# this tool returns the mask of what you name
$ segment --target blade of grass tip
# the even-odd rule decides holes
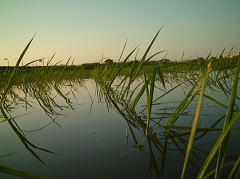
[[[67,61],[65,65],[67,66],[72,57],[70,56]]]
[[[194,118],[193,123],[189,140],[187,148],[187,150],[185,158],[182,172],[181,177],[183,179],[185,175],[188,163],[190,158],[190,153],[191,155],[192,148],[196,134],[196,133],[198,126],[199,121],[203,103],[204,101],[204,95],[206,84],[206,80],[207,82],[208,75],[210,71],[211,61],[209,64],[208,70],[201,82],[200,85],[200,94],[196,110]]]
[[[47,63],[47,65],[48,67],[56,54],[56,51],[52,56]]]
[[[160,51],[154,54],[147,59],[146,62],[150,61],[150,59],[151,59],[157,55],[163,52],[165,52],[165,50],[161,50],[163,51]]]
[[[127,38],[124,44],[124,46],[121,52],[120,56],[118,60],[118,64],[119,63],[125,50],[128,40]]]
[[[109,89],[110,88],[112,84],[121,71],[123,67],[124,66],[121,66],[114,75],[111,81],[110,80],[108,87],[109,85]],[[127,56],[123,62],[124,65],[131,56],[137,48],[137,47],[133,49]],[[120,83],[122,83],[121,81]]]
[[[208,55],[205,59],[208,60],[212,53],[212,51],[211,49]]]
[[[234,112],[235,101],[237,94],[238,82],[240,70],[240,61],[238,61],[237,67],[235,73],[232,85],[232,89],[230,98],[229,103],[227,110],[225,119],[223,129],[223,133],[225,130],[227,125],[231,119]],[[225,140],[224,140],[222,145],[220,147],[219,152],[219,156],[217,162],[216,172],[215,177],[218,177],[220,174],[222,164],[223,164],[226,153],[228,143],[229,135],[228,135]]]
[[[233,46],[228,53],[229,56],[233,50],[235,47],[236,46]]]
[[[224,48],[221,53],[220,56],[222,56],[224,52],[226,49],[227,48]]]
[[[6,99],[6,95],[8,92],[12,83],[14,75],[19,66],[20,63],[29,47],[33,40],[35,36],[36,35],[34,35],[25,48],[22,52],[19,58],[18,59],[16,64],[8,80],[6,87],[4,88],[4,92],[2,96],[1,102],[2,104],[5,100]]]
[[[38,176],[24,171],[18,170],[4,166],[0,165],[0,172],[8,174],[15,176],[17,176],[27,178],[32,178],[41,179],[45,179],[44,177]]]
[[[229,132],[240,117],[240,110],[238,110],[227,125],[225,131],[221,133],[214,145],[209,153],[209,154],[200,171],[197,178],[199,179],[203,178],[204,175],[210,163],[217,152],[220,146]]]
[[[134,81],[133,80],[137,78],[141,71],[144,66],[144,64],[154,57],[155,56],[165,51],[166,50],[161,50],[163,51],[160,51],[156,53],[151,56],[145,61],[141,60],[141,61],[138,65],[136,69],[133,70],[135,70],[134,73],[132,80],[130,80],[130,83]]]
[[[137,58],[140,48],[138,48],[135,55],[134,60],[137,60]]]
[[[24,65],[24,67],[25,67],[33,63],[40,61],[39,59],[32,61]]]
[[[62,62],[62,61],[63,60],[59,61],[52,66],[56,66]]]
[[[233,167],[228,177],[228,179],[232,179],[235,172],[240,163],[240,158],[239,156]]]
[[[151,48],[153,44],[160,32],[162,28],[163,27],[161,27],[156,34],[148,47],[143,56],[141,60],[142,61],[144,61],[145,60],[147,55]]]
[[[168,54],[168,51],[166,51],[166,53],[163,59],[167,59],[166,58]]]

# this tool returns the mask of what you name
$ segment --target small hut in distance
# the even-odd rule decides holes
[[[153,60],[148,62],[151,64],[155,64],[166,63],[170,63],[170,60],[168,59],[164,59],[166,58],[159,60]]]
[[[113,60],[111,59],[107,59],[103,62],[106,64],[110,64],[113,63]]]

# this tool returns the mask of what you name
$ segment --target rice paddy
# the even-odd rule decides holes
[[[1,115],[0,123],[4,131],[11,130],[19,142],[16,146],[21,146],[30,158],[23,168],[19,169],[21,161],[16,162],[16,165],[8,166],[9,162],[1,162],[0,171],[4,176],[19,176],[29,178],[37,178],[82,177],[93,168],[96,172],[87,177],[115,177],[113,173],[106,172],[108,167],[116,173],[120,173],[121,177],[129,176],[153,178],[238,178],[240,174],[239,159],[239,144],[236,143],[239,136],[239,121],[240,116],[239,103],[239,84],[240,58],[213,60],[209,58],[198,60],[154,64],[150,62],[155,56],[165,51],[160,51],[153,54],[149,53],[160,31],[158,31],[141,58],[134,61],[129,60],[135,53],[137,49],[133,49],[124,59],[125,44],[118,62],[97,65],[90,69],[83,66],[68,65],[69,61],[63,66],[51,64],[52,57],[44,67],[19,66],[33,39],[26,46],[14,67],[1,67],[0,87],[1,101],[0,105]],[[105,137],[105,142],[93,131],[87,134],[84,128],[91,129],[81,115],[85,118],[93,116],[97,126],[91,122],[95,129]],[[29,120],[31,124],[24,122],[26,116],[33,116],[32,110],[38,108],[37,118]],[[97,152],[89,148],[91,139],[94,134]],[[29,164],[33,161],[41,164],[40,171]],[[29,129],[34,125],[33,129],[23,130],[19,123],[25,124]],[[43,147],[30,140],[34,137],[40,144],[49,145]],[[61,152],[70,158],[57,159]],[[9,154],[1,153],[0,159],[9,158]],[[57,142],[46,142],[47,136],[53,140]],[[96,169],[100,164],[106,169]],[[85,159],[85,163],[80,165],[82,158]],[[40,113],[46,116],[40,119]],[[56,162],[63,162],[60,167]],[[39,134],[43,135],[37,137],[33,134]],[[116,117],[113,125],[111,120]],[[101,162],[94,160],[99,157]],[[66,149],[58,148],[64,145]],[[127,171],[133,172],[131,176]],[[121,142],[124,138],[126,143]],[[65,164],[70,166],[64,168]],[[86,137],[85,140],[80,134]],[[46,122],[46,118],[51,120]],[[81,165],[80,169],[76,167]],[[61,130],[65,131],[61,134]]]

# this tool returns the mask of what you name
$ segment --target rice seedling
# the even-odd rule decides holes
[[[226,167],[233,166],[229,172],[229,177],[236,177],[240,175],[239,160],[234,158],[231,162],[225,162],[225,158],[228,158],[227,148],[231,132],[240,115],[239,109],[237,105],[239,98],[237,93],[240,67],[240,59],[225,59],[212,61],[208,57],[204,60],[187,61],[153,64],[149,61],[166,51],[161,50],[149,56],[150,52],[160,32],[161,28],[153,38],[140,60],[130,61],[133,55],[138,53],[139,47],[132,49],[123,59],[127,44],[126,40],[117,63],[102,64],[90,68],[82,66],[70,65],[72,58],[68,58],[65,65],[59,65],[60,62],[53,64],[55,53],[43,66],[29,67],[40,59],[28,63],[24,66],[20,66],[20,63],[33,40],[33,37],[23,51],[14,67],[0,68],[1,73],[0,80],[0,89],[1,99],[0,103],[1,117],[0,123],[8,123],[11,128],[28,151],[38,160],[44,163],[35,150],[54,154],[55,152],[39,147],[31,142],[24,134],[11,113],[17,106],[24,106],[26,110],[33,107],[34,100],[52,121],[36,130],[40,130],[52,124],[60,126],[55,118],[68,109],[74,110],[72,99],[76,98],[73,91],[80,87],[86,88],[83,83],[87,79],[93,79],[96,86],[96,95],[99,101],[104,102],[109,110],[113,109],[119,113],[126,122],[125,137],[133,139],[134,147],[140,151],[146,153],[149,159],[149,169],[153,168],[157,175],[164,176],[170,151],[177,151],[184,160],[181,167],[182,171],[179,177],[188,178],[188,167],[194,167],[197,171],[198,178],[204,178],[211,177],[220,178],[223,171]],[[210,102],[226,110],[226,115],[217,116],[208,126],[201,126],[200,123],[210,118],[208,114],[203,115],[205,104]],[[205,139],[208,134],[216,131],[220,134],[215,142],[211,144],[212,149],[209,151],[200,147],[197,142]],[[26,177],[38,177],[27,173],[6,167],[0,165],[0,172]],[[212,92],[221,91],[223,95],[230,96],[228,104],[206,92]],[[180,89],[184,92],[181,98],[171,102],[166,102],[166,99]],[[86,89],[91,100],[90,114],[93,102],[90,92]],[[56,101],[56,96],[64,101],[64,105]],[[217,165],[213,164],[217,158]],[[232,82],[232,86],[228,85]],[[223,127],[219,126],[223,123]]]
[[[147,55],[151,47],[159,32],[158,32],[150,44],[139,63],[134,63],[130,68],[118,68],[118,64],[111,65],[111,67],[105,66],[104,71],[101,67],[95,70],[95,81],[98,89],[97,93],[100,99],[104,98],[104,100],[108,102],[108,107],[112,106],[121,113],[131,126],[142,128],[146,136],[154,136],[160,129],[165,128],[165,133],[175,144],[179,150],[181,150],[185,157],[185,160],[181,176],[185,178],[188,163],[194,163],[190,158],[194,141],[206,135],[208,132],[216,130],[215,126],[219,123],[217,122],[210,128],[204,129],[202,134],[198,136],[195,135],[202,130],[198,127],[204,100],[208,100],[220,106],[228,109],[233,116],[234,107],[228,108],[234,104],[233,99],[236,99],[236,95],[238,76],[238,71],[232,73],[232,69],[239,60],[231,61],[233,60],[211,61],[207,59],[202,61],[197,64],[187,62],[182,64],[178,63],[167,64],[163,66],[161,65],[149,65],[146,63],[148,60]],[[166,125],[161,125],[161,122],[155,121],[160,118],[161,112],[154,121],[152,108],[161,98],[183,84],[190,84],[191,87],[186,96],[180,103],[169,117]],[[190,136],[188,140],[184,142],[186,149],[181,149],[172,135],[173,135],[173,129],[178,127],[176,124],[179,119],[183,116],[185,112],[199,94],[199,98],[192,126],[179,126],[179,128],[186,129],[191,129],[191,133],[185,133]],[[231,101],[229,105],[224,104],[217,99],[205,94],[205,88],[211,90],[220,89],[224,92],[226,96],[229,94],[229,81],[225,81],[233,74],[235,74],[235,80],[231,94]],[[215,144],[213,149],[199,173],[199,178],[203,177],[203,174],[213,158],[217,148],[225,139],[227,132],[230,132],[234,122],[232,122],[219,138]],[[171,89],[166,91],[157,98],[155,94],[157,80],[164,86],[163,90],[166,89],[166,83],[175,76],[174,82],[179,79],[179,84]],[[143,97],[146,99],[146,104],[144,107],[145,114],[142,118],[138,111],[138,106]],[[166,144],[157,143],[157,145],[162,153],[166,153]],[[233,117],[235,122],[237,121],[239,117],[237,112]],[[125,65],[127,67],[127,60],[123,64],[119,64],[119,66]],[[101,72],[102,80],[98,77]],[[168,72],[170,77],[168,79],[167,77]],[[177,69],[176,69],[175,65],[179,65]],[[187,79],[187,77],[192,77],[192,79]],[[182,141],[184,140],[178,137],[176,137]],[[159,139],[152,138],[152,140],[157,140]],[[109,69],[111,69],[111,74],[109,73]],[[110,83],[106,82],[110,79]],[[115,87],[111,86],[115,83]],[[150,144],[148,148],[152,148]],[[114,73],[117,75],[110,75]],[[163,161],[165,160],[163,156]]]
[[[3,87],[0,88],[1,97],[0,104],[1,118],[0,123],[7,122],[13,131],[30,154],[45,165],[45,163],[41,157],[37,154],[36,150],[53,154],[57,154],[45,148],[39,147],[31,142],[26,136],[22,129],[20,128],[15,119],[11,114],[14,109],[24,103],[26,109],[32,107],[31,102],[33,99],[37,101],[39,105],[43,110],[53,121],[37,130],[41,130],[54,122],[58,127],[59,125],[56,121],[54,116],[61,115],[62,111],[68,108],[73,109],[73,106],[70,100],[69,95],[69,91],[67,94],[62,92],[61,87],[65,84],[65,80],[68,80],[68,87],[72,87],[71,83],[74,83],[75,87],[78,83],[81,87],[83,80],[83,75],[82,70],[76,74],[66,78],[62,78],[58,75],[62,75],[65,74],[69,71],[66,66],[58,68],[56,67],[42,68],[44,69],[26,67],[35,61],[28,63],[23,67],[19,67],[20,63],[33,40],[33,37],[23,51],[14,67],[10,67],[7,69],[0,69],[4,72],[1,78],[1,83]],[[0,172],[16,176],[27,178],[45,178],[27,172],[11,168],[1,165],[0,168]],[[66,106],[59,105],[51,95],[51,91],[54,91],[66,102]],[[73,68],[72,73],[77,72]],[[70,88],[72,94],[74,95],[72,89]],[[20,89],[22,92],[18,93]],[[54,56],[52,56],[51,61]]]

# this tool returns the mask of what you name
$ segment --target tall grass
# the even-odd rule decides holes
[[[185,178],[187,171],[187,167],[189,163],[195,165],[190,156],[192,155],[196,156],[192,150],[194,142],[205,135],[210,131],[216,130],[215,126],[222,120],[218,120],[211,128],[206,129],[202,129],[198,127],[201,116],[201,112],[204,100],[208,100],[222,107],[227,108],[227,112],[223,131],[214,145],[200,171],[199,172],[199,178],[204,177],[206,170],[220,146],[224,146],[223,154],[219,154],[219,164],[215,167],[218,174],[214,177],[219,178],[219,172],[224,165],[223,159],[226,152],[228,136],[234,124],[239,118],[238,112],[234,113],[234,100],[237,99],[237,82],[239,78],[239,67],[240,59],[211,61],[208,59],[200,61],[196,64],[187,62],[182,63],[178,63],[151,65],[147,63],[150,59],[161,52],[156,53],[149,57],[147,56],[151,48],[159,33],[157,32],[141,59],[129,66],[128,60],[134,51],[130,52],[126,59],[121,63],[97,68],[94,73],[94,77],[97,88],[97,93],[100,99],[107,101],[107,105],[114,108],[132,125],[137,128],[141,127],[149,142],[149,139],[159,150],[161,153],[165,153],[167,144],[163,145],[155,135],[158,130],[165,129],[165,134],[185,156],[181,178]],[[170,89],[166,89],[166,85],[171,79],[178,80],[179,86],[188,84],[192,86],[185,97],[176,108],[174,112],[169,115],[167,125],[161,125],[160,116],[165,114],[158,114],[159,121],[153,118],[153,107],[158,104],[162,97],[170,93],[176,89],[178,85]],[[225,79],[229,79],[232,74],[236,76],[233,82],[231,95],[229,105],[224,104],[217,99],[205,94],[205,87],[212,91],[216,87],[220,89],[228,96],[230,90],[228,83]],[[175,124],[184,114],[189,105],[193,103],[198,95],[199,96],[195,114],[193,118],[193,122],[191,127],[185,126],[179,126]],[[174,128],[191,129],[191,132],[185,134],[190,136],[187,142],[173,130]],[[145,98],[146,102],[143,111],[146,111],[146,115],[143,119],[138,110],[140,101]],[[156,83],[162,83],[162,87],[163,94],[156,95]],[[183,149],[177,144],[176,139],[183,142],[185,149]],[[237,65],[235,73],[231,70]],[[197,133],[203,131],[201,135],[196,136]],[[231,173],[232,174],[236,171],[233,169]]]
[[[17,69],[18,69],[20,63],[29,47],[32,42],[34,37],[33,37],[27,45],[21,54],[18,60],[11,73],[6,85],[3,89],[3,93],[1,95],[0,108],[1,112],[5,119],[4,121],[8,121],[8,122],[12,128],[13,128],[20,139],[29,151],[38,159],[42,162],[43,162],[39,156],[31,149],[30,149],[28,145],[30,145],[35,148],[37,148],[44,151],[52,153],[52,152],[45,149],[40,148],[34,145],[26,139],[24,135],[21,134],[11,121],[12,120],[13,120],[11,116],[7,114],[9,114],[7,109],[6,108],[6,99],[9,92],[13,84]],[[45,178],[27,172],[18,170],[4,166],[1,165],[0,168],[0,172],[1,172],[16,176],[28,178]]]
[[[65,84],[70,90],[74,97],[73,91],[74,85],[76,88],[78,83],[81,86],[85,77],[88,76],[88,70],[83,73],[82,68],[74,67],[69,70],[68,66],[58,67],[54,66],[44,67],[26,67],[35,61],[31,62],[21,68],[20,63],[31,44],[34,37],[33,37],[24,49],[17,61],[16,65],[13,67],[4,68],[0,68],[0,71],[4,73],[0,78],[0,82],[1,86],[0,91],[0,111],[2,120],[0,120],[0,123],[7,122],[13,131],[19,139],[25,148],[38,160],[45,165],[44,161],[38,154],[36,150],[53,154],[57,154],[56,153],[44,148],[38,146],[32,143],[27,137],[23,131],[15,120],[16,116],[12,116],[12,112],[16,106],[20,106],[24,104],[26,109],[32,107],[31,100],[36,100],[39,105],[43,110],[52,120],[49,124],[38,129],[38,131],[48,126],[54,122],[58,127],[60,125],[55,121],[57,115],[61,115],[62,111],[68,108],[74,109],[69,97],[69,92],[65,93],[61,89]],[[16,176],[27,178],[45,178],[31,173],[11,168],[1,165],[0,168],[0,172]],[[56,102],[55,97],[57,96],[52,96],[50,92],[54,90],[66,103],[66,106],[61,105]],[[49,65],[54,56],[53,55],[47,65]]]
[[[238,120],[240,116],[240,112],[236,105],[239,75],[240,69],[240,59],[211,61],[207,58],[201,61],[184,62],[174,62],[167,64],[162,63],[158,64],[150,64],[151,59],[164,52],[164,49],[150,55],[151,49],[159,34],[161,29],[160,29],[153,38],[140,60],[130,61],[138,47],[129,52],[121,62],[121,60],[126,49],[127,41],[125,43],[117,63],[107,64],[100,65],[92,70],[85,69],[80,66],[69,66],[71,56],[64,66],[50,65],[54,58],[55,54],[50,58],[45,67],[27,67],[35,61],[29,63],[23,67],[19,67],[20,63],[33,40],[33,37],[23,51],[14,67],[10,68],[4,69],[0,81],[1,86],[4,86],[0,90],[1,95],[0,108],[3,119],[0,123],[8,122],[11,127],[27,150],[37,159],[44,163],[35,150],[38,150],[50,153],[54,153],[49,150],[36,146],[26,138],[15,122],[10,112],[13,105],[24,103],[26,108],[32,107],[29,101],[30,96],[36,100],[39,105],[52,120],[51,123],[58,124],[55,120],[55,116],[60,115],[62,111],[69,108],[73,109],[72,103],[69,94],[74,95],[74,88],[83,85],[85,78],[93,78],[96,85],[96,93],[99,99],[106,102],[107,107],[115,109],[126,120],[132,137],[136,147],[141,151],[145,142],[148,147],[150,161],[149,166],[153,166],[157,174],[163,175],[165,165],[167,158],[168,149],[169,144],[173,145],[181,154],[185,158],[181,175],[181,178],[186,178],[188,171],[187,169],[190,164],[196,168],[201,167],[198,173],[198,178],[204,178],[215,174],[215,178],[220,178],[222,169],[230,165],[225,160],[229,138],[234,125]],[[217,121],[208,128],[199,127],[204,100],[213,102],[215,104],[226,109],[226,115],[216,120]],[[193,157],[198,158],[196,151],[200,151],[206,153],[193,144],[197,141],[205,136],[212,131],[221,131],[219,136],[202,165],[195,162]],[[174,109],[170,110],[162,108],[163,98],[169,95],[182,86],[188,86],[185,96]],[[206,89],[213,91],[217,88],[221,90],[226,96],[230,96],[229,103],[225,104],[211,96],[204,93]],[[189,114],[190,106],[197,102],[191,126],[178,124],[179,119]],[[0,171],[15,175],[24,176],[29,174],[0,165]],[[232,169],[229,173],[229,176],[238,176],[240,172],[239,169],[239,158],[230,164],[233,165]],[[53,90],[64,100],[66,105],[61,105],[56,102],[54,97],[48,92]],[[217,157],[216,168],[212,172],[207,173],[210,166]],[[23,97],[15,92],[13,88],[22,89],[25,96]],[[134,128],[138,129],[143,135],[142,139],[135,135]],[[156,159],[155,152],[156,150],[162,154],[160,162]],[[222,128],[215,128],[222,120],[224,118],[224,124]],[[62,89],[70,86],[70,92],[64,93]],[[234,76],[231,87],[228,85],[231,80],[231,76]],[[162,130],[164,134],[163,137],[159,135]],[[160,112],[156,111],[159,107]]]

